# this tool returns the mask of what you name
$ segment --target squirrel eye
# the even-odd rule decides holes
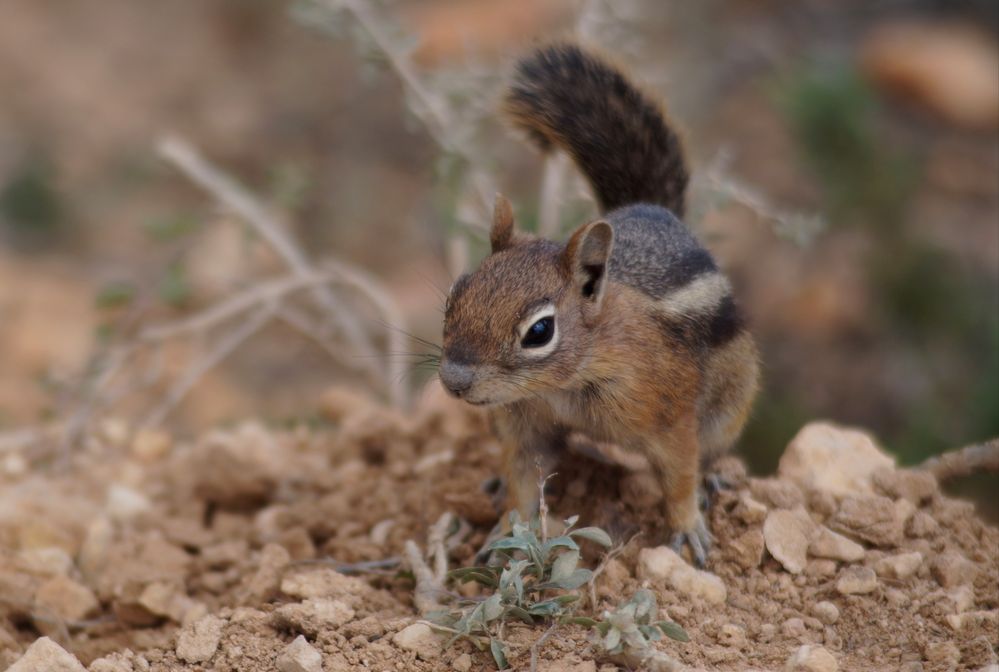
[[[550,316],[539,319],[528,328],[521,341],[522,348],[532,348],[544,346],[550,342],[554,334],[554,318]]]

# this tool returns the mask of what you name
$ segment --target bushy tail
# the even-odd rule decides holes
[[[620,71],[597,56],[572,43],[556,43],[540,48],[519,62],[504,106],[515,124],[525,130],[544,151],[556,146],[569,153],[591,184],[603,212],[633,203],[653,203],[667,207],[678,216],[683,216],[688,175],[679,138],[669,125],[658,101],[643,92]]]

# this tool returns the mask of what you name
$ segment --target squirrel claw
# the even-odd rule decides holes
[[[705,568],[707,561],[707,554],[710,549],[713,539],[702,518],[698,517],[696,524],[692,530],[673,533],[670,542],[671,548],[679,554],[685,544],[689,546],[694,563],[700,568]]]

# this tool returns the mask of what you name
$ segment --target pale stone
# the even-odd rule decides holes
[[[76,657],[69,653],[48,637],[41,637],[34,642],[17,661],[7,668],[7,672],[85,672],[85,669]]]
[[[54,617],[63,621],[80,621],[97,612],[100,606],[99,602],[91,589],[64,576],[58,576],[51,579],[40,586],[35,596],[36,608],[42,617]]]
[[[800,574],[806,567],[809,542],[814,529],[813,523],[802,509],[791,510],[780,509],[769,512],[763,527],[763,533],[767,549],[789,573]]]
[[[178,636],[176,651],[178,658],[189,663],[199,663],[209,661],[215,654],[221,639],[225,621],[213,615],[208,615],[181,630]]]
[[[671,548],[664,546],[653,548],[647,548],[640,551],[638,560],[637,575],[640,580],[659,581],[688,596],[702,599],[712,604],[723,604],[727,596],[725,585],[719,577],[709,572],[698,570],[690,566]]]
[[[719,631],[718,642],[725,646],[740,649],[746,646],[747,642],[746,629],[738,624],[729,623],[722,626]]]
[[[285,548],[277,544],[270,543],[263,546],[257,570],[247,581],[243,588],[244,602],[267,602],[276,596],[282,585],[285,570],[291,562],[291,556]]]
[[[280,672],[322,672],[322,655],[308,643],[304,636],[300,635],[281,653],[277,660],[277,666]]]
[[[800,637],[805,634],[806,628],[803,619],[795,617],[786,620],[782,625],[782,631],[786,636],[795,638]]]
[[[452,666],[456,672],[470,672],[472,665],[472,660],[470,654],[464,653],[454,659]]]
[[[31,548],[19,552],[18,557],[23,568],[33,574],[47,576],[62,576],[67,575],[73,570],[74,564],[72,557],[63,549],[58,547],[46,547],[42,548]]]
[[[838,511],[828,522],[829,527],[835,530],[879,546],[896,546],[902,541],[905,522],[893,500],[882,496],[866,495],[867,496],[848,497],[843,500]]]
[[[749,483],[749,489],[752,497],[771,508],[784,509],[793,509],[804,505],[806,499],[800,488],[793,482],[776,478],[750,478]]]
[[[938,484],[934,476],[930,472],[908,469],[882,469],[873,474],[873,481],[876,488],[886,495],[896,499],[902,498],[916,505],[921,504],[935,496],[938,491]]]
[[[118,522],[125,522],[133,519],[150,511],[152,507],[150,500],[143,494],[127,486],[120,484],[113,484],[108,488],[107,500],[104,508],[110,518]]]
[[[785,672],[837,672],[838,664],[834,656],[823,647],[815,645],[802,645],[789,658],[785,666]]]
[[[765,518],[768,510],[766,506],[753,498],[748,492],[741,491],[738,502],[732,512],[737,519],[748,525],[751,525],[762,522]]]
[[[923,555],[919,552],[909,552],[882,558],[875,564],[874,568],[878,576],[891,579],[902,580],[909,578],[916,573],[923,562]]]
[[[752,569],[760,565],[765,547],[765,540],[763,532],[758,528],[752,528],[729,543],[728,549],[734,556],[735,562],[744,569]]]
[[[841,572],[836,584],[837,591],[842,594],[864,594],[872,592],[877,588],[877,578],[875,572],[871,569],[867,567],[848,567]]]
[[[844,536],[830,530],[826,526],[821,526],[809,546],[808,551],[812,556],[847,562],[855,562],[863,559],[865,555],[864,547]]]
[[[839,617],[839,610],[833,602],[825,601],[821,601],[812,605],[812,613],[818,620],[827,625],[831,625],[836,623]]]
[[[172,445],[172,438],[166,431],[146,428],[138,431],[131,444],[131,451],[133,455],[143,461],[150,462],[160,459],[170,452]]]
[[[806,424],[792,440],[779,461],[778,475],[789,479],[805,490],[820,490],[839,496],[872,493],[872,476],[878,469],[894,467],[894,460],[879,449],[870,436],[858,430],[823,422]]]
[[[948,551],[934,558],[932,565],[932,573],[942,587],[948,588],[960,585],[973,583],[977,574],[977,567],[961,554],[953,551]]]
[[[414,652],[420,658],[424,660],[431,660],[439,657],[442,651],[442,643],[440,639],[427,624],[420,623],[413,623],[395,634],[392,638],[393,643],[401,649]]]
[[[318,636],[322,632],[336,629],[353,619],[355,615],[355,611],[343,601],[326,598],[310,598],[301,603],[284,604],[275,611],[274,616],[279,625],[312,637]]]

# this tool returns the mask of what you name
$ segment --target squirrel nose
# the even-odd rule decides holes
[[[441,363],[439,372],[439,376],[442,383],[452,394],[459,397],[470,389],[474,381],[475,374],[472,366],[464,364],[459,364],[450,360],[446,360]]]

